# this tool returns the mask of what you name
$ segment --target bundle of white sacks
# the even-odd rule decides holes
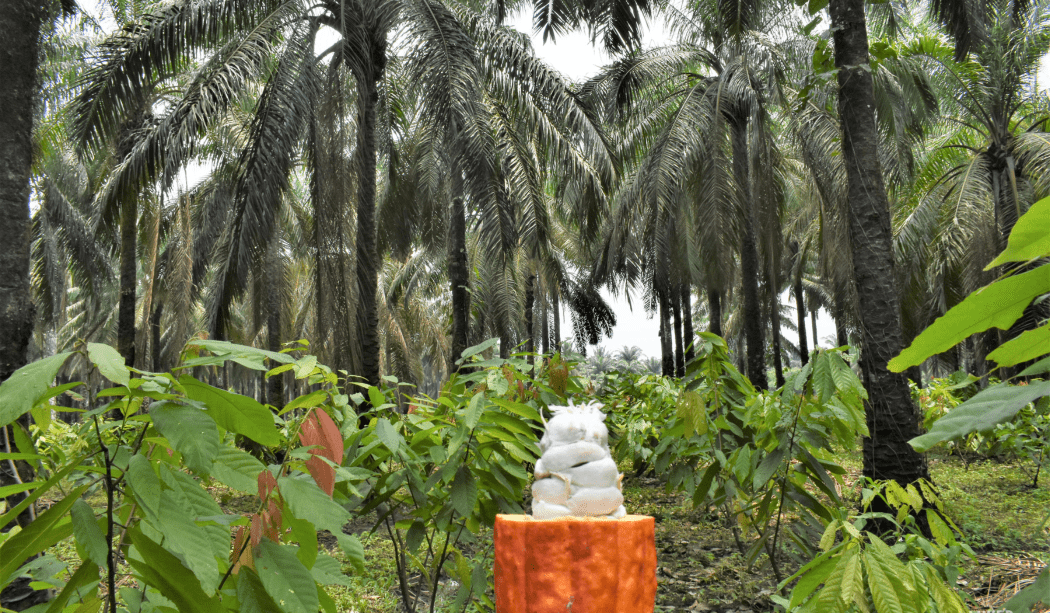
[[[574,406],[550,406],[554,415],[546,424],[546,431],[540,442],[541,456],[535,466],[535,481],[532,488],[533,498],[533,518],[548,519],[565,516],[580,516],[620,518],[626,516],[622,492],[622,478],[608,448],[608,430],[604,423],[605,415],[599,410],[602,405],[594,403]]]

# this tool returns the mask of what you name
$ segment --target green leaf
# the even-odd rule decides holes
[[[1027,330],[1017,337],[1006,342],[987,355],[987,359],[996,361],[999,367],[1008,367],[1040,357],[1050,352],[1050,324],[1031,330]]]
[[[114,348],[108,345],[96,343],[88,343],[87,346],[89,358],[103,376],[118,385],[128,387],[130,380],[130,371],[126,365],[124,357]]]
[[[359,538],[355,535],[351,535],[340,532],[335,535],[342,551],[346,554],[347,560],[357,571],[361,573],[365,572],[364,559],[364,548]]]
[[[811,15],[817,13],[825,8],[828,4],[830,0],[809,0],[808,5],[808,11]]]
[[[352,584],[343,573],[339,561],[332,557],[324,554],[320,554],[311,569],[311,573],[316,582],[321,585],[336,585],[351,586]]]
[[[453,508],[466,518],[472,515],[477,499],[478,492],[474,476],[466,466],[460,466],[456,473],[451,489],[451,501]]]
[[[209,595],[214,593],[219,581],[218,568],[215,553],[212,549],[215,536],[208,526],[199,526],[191,519],[195,514],[192,509],[183,505],[175,492],[171,490],[163,490],[160,497],[160,508],[159,521],[153,525],[164,537],[165,548],[178,556],[184,564],[196,576],[202,590]],[[221,538],[219,542],[228,546],[229,540],[228,533],[223,529],[216,526],[210,526],[219,530]]]
[[[279,479],[278,483],[283,497],[294,515],[299,518],[310,522],[319,529],[327,530],[333,534],[342,532],[342,527],[350,520],[350,514],[341,506],[335,502],[311,480],[291,478],[286,476]]]
[[[1044,265],[1033,270],[996,281],[972,293],[925,329],[914,341],[888,364],[889,371],[899,372],[921,363],[931,356],[945,351],[974,334],[995,327],[1006,330],[1019,318],[1029,303],[1037,296],[1050,291],[1050,265]]]
[[[278,603],[283,605],[283,610],[293,613],[316,613],[320,605],[317,592],[317,586],[311,574],[295,555],[295,547],[279,545],[265,538],[260,544],[255,562],[257,573],[267,593]]]
[[[831,354],[822,351],[817,353],[814,360],[812,380],[812,389],[819,403],[825,403],[835,392],[836,388],[831,365]]]
[[[223,445],[215,458],[212,466],[211,475],[223,484],[239,491],[253,495],[258,495],[258,476],[266,467],[257,459],[243,450],[227,445]]]
[[[71,353],[65,352],[33,362],[15,370],[8,379],[0,383],[0,427],[8,425],[29,411],[36,403],[37,399],[46,394],[57,373]]]
[[[128,530],[127,534],[138,555],[128,555],[128,562],[144,583],[157,589],[164,596],[174,602],[180,613],[221,613],[223,610],[215,597],[209,598],[202,589],[195,575],[175,556],[148,538],[139,529],[133,528]]]
[[[257,574],[249,568],[242,567],[238,575],[237,592],[237,597],[240,607],[240,613],[279,613],[281,609],[266,592]]]
[[[1023,377],[1041,375],[1050,372],[1050,357],[1041,360],[1033,364],[1016,375],[1018,378]]]
[[[866,599],[864,588],[862,567],[859,552],[859,547],[849,547],[842,558],[844,559],[840,563],[843,567],[842,581],[840,590],[840,597],[847,606],[856,601]]]
[[[500,398],[491,398],[490,400],[497,405],[516,415],[539,424],[543,421],[541,415],[532,407],[526,404],[521,403]]]
[[[776,472],[784,459],[785,449],[781,447],[777,447],[764,458],[755,472],[753,479],[753,489],[758,491],[764,488],[764,486]]]
[[[13,574],[28,558],[41,552],[71,535],[73,526],[67,512],[89,486],[85,485],[75,489],[64,498],[39,515],[34,521],[0,545],[0,587],[6,586]]]
[[[958,438],[974,432],[981,432],[990,430],[999,424],[1010,420],[1023,407],[1036,399],[1050,394],[1050,381],[1042,381],[1023,386],[1014,386],[1002,384],[983,390],[936,421],[928,433],[912,439],[909,443],[921,453],[941,442]]]
[[[81,588],[99,580],[99,566],[93,563],[83,563],[71,577],[62,590],[51,602],[45,613],[60,613],[69,604],[69,600],[78,596]]]
[[[134,500],[147,512],[147,516],[154,519],[159,518],[161,487],[160,479],[156,474],[149,460],[141,455],[137,454],[131,457],[126,475],[127,482],[131,486]]]
[[[484,394],[480,393],[474,395],[470,400],[467,410],[464,417],[464,424],[468,430],[474,429],[480,420],[485,408],[485,402],[486,398]]]
[[[502,395],[506,394],[509,388],[509,383],[506,378],[505,378],[501,369],[490,369],[487,374],[486,381],[487,387],[498,395]]]
[[[396,454],[400,447],[403,439],[400,434],[386,417],[382,417],[376,420],[375,433],[379,439],[391,452]]]
[[[76,541],[87,555],[90,561],[101,567],[107,566],[109,548],[105,536],[99,527],[97,520],[91,507],[81,499],[77,499],[73,504],[70,510],[73,531]]]
[[[273,416],[270,410],[252,398],[224,391],[201,382],[188,375],[182,375],[179,380],[189,398],[204,403],[208,413],[218,425],[228,431],[241,434],[263,445],[276,447],[280,442],[280,436],[274,425]]]
[[[863,556],[864,566],[867,571],[868,584],[876,609],[881,613],[904,613],[904,607],[901,601],[903,594],[894,589],[894,582],[899,584],[899,580],[891,577],[877,559],[872,549],[865,551]]]
[[[1026,213],[1015,223],[1008,240],[1008,245],[1001,254],[984,268],[988,270],[1008,262],[1027,262],[1050,254],[1050,232],[1046,229],[1050,227],[1050,198],[1045,198],[1032,205]]]
[[[2,515],[0,515],[0,526],[5,526],[14,520],[27,508],[43,495],[49,491],[75,469],[80,467],[80,461],[85,458],[79,457],[60,469],[55,473],[45,482],[34,490],[17,504],[9,509]],[[0,458],[4,459],[20,454],[0,454]],[[10,459],[20,459],[15,456]]]
[[[294,399],[283,408],[279,413],[283,414],[291,410],[302,408],[312,408],[323,404],[327,398],[327,391],[322,389],[314,391],[310,393],[302,395]]]
[[[491,338],[477,345],[471,346],[463,351],[460,358],[455,363],[459,364],[468,358],[487,350],[495,346],[499,339],[497,338]]]
[[[280,363],[291,363],[295,361],[293,357],[286,354],[248,346],[235,344],[227,341],[204,339],[193,339],[187,342],[187,346],[196,346],[207,350],[221,357],[227,358],[231,356],[244,357],[262,356]]]
[[[1017,613],[1028,613],[1037,603],[1050,604],[1050,567],[1044,567],[1043,571],[1038,575],[1034,583],[1031,584],[1011,598],[1003,607],[1007,610]]]
[[[149,412],[156,429],[171,442],[173,447],[182,454],[186,466],[198,473],[207,474],[211,472],[213,460],[218,452],[220,440],[215,421],[205,412],[194,407],[163,401],[151,405]]]

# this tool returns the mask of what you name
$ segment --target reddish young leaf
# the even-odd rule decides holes
[[[316,411],[311,411],[302,424],[299,431],[300,444],[303,446],[323,446],[324,444],[319,425],[315,416]],[[317,449],[311,449],[309,453],[315,453]]]
[[[277,481],[269,470],[262,470],[258,476],[258,486],[259,496],[261,500],[266,500],[273,491],[277,490]]]
[[[322,459],[317,454],[307,460],[306,465],[308,471],[315,481],[320,489],[330,496],[334,493],[335,473],[334,468]]]
[[[251,546],[253,548],[258,546],[262,539],[263,533],[263,517],[258,513],[252,515],[251,519],[250,532]]]
[[[323,410],[315,409],[314,414],[318,423],[319,423],[325,451],[324,455],[336,465],[341,465],[344,452],[344,446],[342,436],[338,428],[330,416]]]

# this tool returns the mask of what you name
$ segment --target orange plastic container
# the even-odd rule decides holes
[[[526,515],[497,515],[494,528],[496,613],[653,613],[657,586],[656,573],[655,524],[651,516],[628,515],[622,519],[571,517],[537,521]]]

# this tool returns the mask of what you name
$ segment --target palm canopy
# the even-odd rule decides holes
[[[434,0],[305,3],[297,0],[261,2],[181,0],[152,9],[100,45],[97,64],[87,75],[73,109],[75,138],[90,152],[109,140],[150,89],[199,60],[183,95],[137,134],[132,148],[100,193],[102,206],[120,201],[142,185],[159,181],[165,188],[176,170],[209,150],[207,144],[231,114],[248,112],[251,124],[241,145],[224,153],[229,163],[225,191],[231,196],[224,209],[205,216],[219,226],[206,229],[198,250],[209,265],[208,328],[218,336],[227,329],[232,301],[242,294],[275,229],[281,199],[296,165],[306,164],[317,194],[336,195],[328,184],[336,180],[356,189],[355,209],[326,219],[357,216],[357,238],[340,243],[354,248],[356,276],[342,294],[355,294],[359,303],[356,327],[362,340],[366,373],[378,368],[377,357],[368,360],[376,325],[374,301],[379,256],[373,219],[379,164],[396,150],[399,106],[388,96],[399,87],[418,98],[415,110],[432,143],[442,143],[445,153],[431,152],[452,162],[454,181],[488,217],[502,221],[484,226],[493,247],[512,248],[515,232],[500,198],[519,196],[530,177],[513,175],[514,164],[499,164],[499,150],[513,160],[514,149],[497,141],[501,132],[484,92],[491,91],[540,143],[574,165],[579,191],[602,194],[613,173],[603,140],[557,75],[537,62],[522,40],[466,6]],[[318,143],[327,136],[325,113],[341,112],[343,143],[323,143],[355,164],[344,164],[337,178],[320,171]],[[338,40],[319,54],[315,53],[322,25],[336,31]],[[353,102],[358,110],[355,122],[346,104],[325,104],[326,92]],[[331,87],[342,71],[352,76],[353,87]],[[424,175],[419,185],[433,188],[438,182]]]

